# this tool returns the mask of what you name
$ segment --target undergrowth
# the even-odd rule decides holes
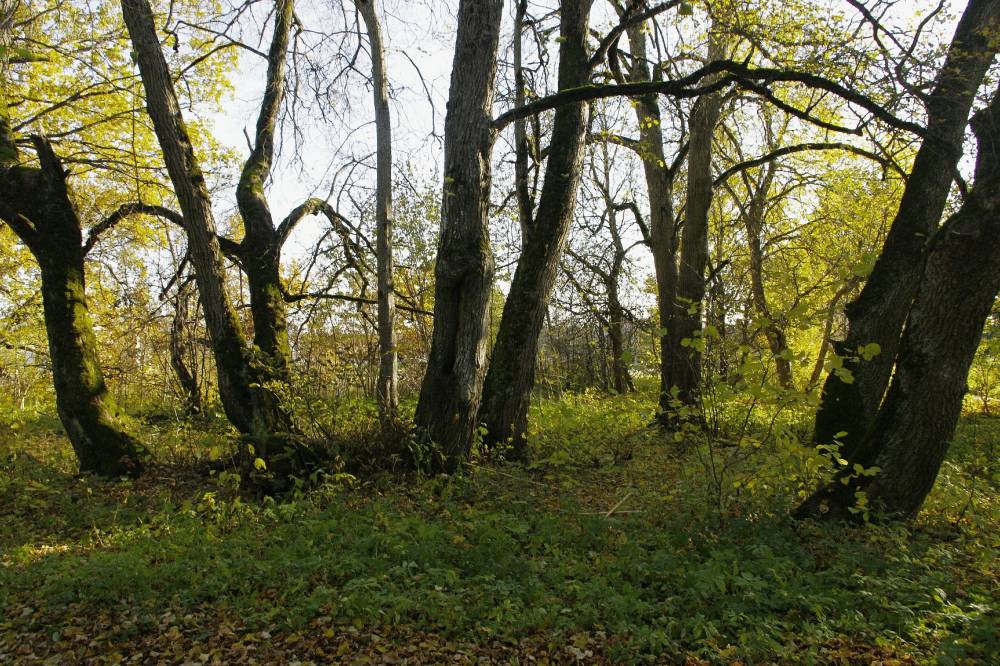
[[[537,405],[532,417],[532,467],[476,464],[463,476],[399,480],[397,476],[334,474],[280,502],[243,500],[238,477],[207,464],[225,456],[230,435],[220,420],[143,425],[158,462],[142,480],[111,483],[74,475],[72,456],[52,419],[28,420],[0,437],[0,660],[27,663],[160,654],[177,660],[230,662],[252,650],[263,661],[316,661],[402,654],[427,663],[451,658],[556,661],[759,663],[855,663],[888,662],[995,663],[1000,651],[997,629],[998,471],[993,446],[1000,422],[980,417],[965,419],[935,491],[917,522],[902,526],[797,523],[786,518],[817,455],[796,443],[791,422],[777,441],[756,427],[746,437],[750,445],[724,438],[684,445],[649,430],[648,397],[583,395]],[[706,455],[729,464],[723,485],[712,474]],[[356,424],[346,411],[336,421]]]

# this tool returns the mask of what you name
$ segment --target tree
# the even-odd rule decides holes
[[[940,222],[961,156],[965,129],[974,99],[997,50],[996,32],[1000,19],[1000,3],[995,0],[970,0],[957,26],[945,60],[926,99],[927,121],[923,141],[916,155],[899,207],[874,267],[858,297],[847,305],[848,331],[845,338],[835,344],[835,352],[844,359],[844,371],[829,374],[823,386],[822,403],[816,415],[815,440],[829,445],[836,439],[844,443],[840,453],[849,460],[871,426],[889,381],[902,329],[914,298],[925,258],[925,244]],[[877,351],[867,359],[860,359],[863,349]]]
[[[27,246],[41,269],[43,307],[59,417],[72,444],[82,470],[108,476],[139,475],[143,468],[145,452],[141,444],[126,432],[118,420],[118,411],[105,383],[88,305],[84,267],[85,250],[81,223],[71,200],[66,181],[67,173],[47,140],[39,136],[31,137],[39,163],[37,167],[19,164],[17,149],[9,134],[0,145],[4,158],[0,163],[0,216]]]
[[[485,381],[483,400],[478,419],[485,426],[484,443],[491,446],[511,439],[515,458],[525,458],[524,442],[531,391],[534,384],[538,341],[573,216],[581,174],[588,117],[588,104],[580,103],[563,106],[556,110],[544,178],[537,211],[522,213],[522,252],[516,268],[500,322]],[[589,80],[591,69],[587,38],[591,0],[564,0],[560,6],[559,88],[564,89],[585,85]],[[518,175],[519,203],[523,197],[524,176]]]
[[[266,91],[258,122],[257,140],[241,176],[237,195],[247,232],[251,294],[256,295],[255,322],[255,341],[263,356],[255,352],[247,343],[226,288],[222,252],[223,241],[218,237],[206,183],[181,113],[171,75],[157,38],[151,9],[147,0],[122,0],[122,11],[131,37],[146,94],[146,106],[160,144],[171,181],[183,214],[183,222],[203,312],[213,345],[220,395],[227,417],[250,441],[238,451],[246,474],[252,477],[262,462],[268,473],[281,486],[291,474],[301,471],[310,454],[296,438],[290,416],[273,384],[280,386],[287,382],[287,333],[283,322],[284,304],[277,282],[281,230],[274,229],[260,189],[273,153],[274,113],[280,98],[280,66],[274,60],[283,60],[280,30],[276,30],[270,53],[281,53],[281,58],[269,59],[269,80],[277,85]],[[291,24],[291,3],[278,0],[279,26]],[[231,252],[240,255],[240,249],[229,247]]]
[[[944,222],[928,243],[926,260],[900,343],[892,383],[868,433],[852,451],[844,470],[799,507],[797,516],[844,516],[857,511],[860,498],[890,517],[913,517],[930,491],[947,452],[960,415],[970,366],[1000,288],[1000,89],[989,106],[976,114],[971,122],[978,142],[974,184],[958,211]]]
[[[485,366],[488,305],[493,283],[494,262],[487,228],[488,196],[491,181],[490,154],[493,142],[491,113],[503,2],[499,0],[460,0],[445,133],[444,180],[441,210],[441,227],[435,272],[434,328],[430,353],[415,415],[415,423],[424,438],[440,446],[446,471],[456,471],[469,451],[477,423]]]
[[[689,118],[689,131],[686,199],[678,265],[676,303],[671,313],[673,319],[663,323],[671,348],[668,356],[672,363],[667,367],[669,375],[665,384],[672,398],[685,406],[696,406],[700,400],[701,376],[701,353],[697,339],[702,329],[702,303],[706,290],[705,271],[708,254],[708,218],[714,190],[712,163],[714,134],[721,115],[722,97],[720,93],[710,93],[697,98]],[[720,38],[714,27],[710,30],[707,62],[716,62],[724,55]]]
[[[395,418],[398,410],[398,382],[393,275],[392,238],[393,226],[392,203],[392,138],[388,99],[388,86],[382,30],[375,8],[375,0],[354,0],[364,22],[370,43],[377,143],[376,170],[376,242],[379,355],[379,373],[376,388],[376,396],[383,421],[388,422]]]

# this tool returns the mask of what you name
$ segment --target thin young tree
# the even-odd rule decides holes
[[[395,302],[393,279],[392,151],[392,132],[388,93],[388,80],[382,30],[376,9],[376,0],[354,0],[362,18],[368,35],[372,65],[372,77],[376,130],[376,257],[377,279],[377,322],[379,345],[379,368],[376,386],[376,395],[381,419],[386,423],[393,421],[398,413],[398,380],[395,320]]]

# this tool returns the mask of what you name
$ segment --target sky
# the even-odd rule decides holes
[[[394,162],[398,171],[410,163],[420,176],[436,182],[440,172],[444,118],[452,58],[454,19],[457,0],[383,0],[382,10],[392,102]],[[287,130],[269,187],[269,199],[277,219],[310,196],[328,197],[345,216],[356,217],[346,193],[353,190],[356,199],[365,199],[364,191],[374,180],[374,134],[371,89],[357,74],[328,107],[331,113],[323,120],[313,117],[300,124],[304,131],[297,144]],[[264,81],[264,59],[244,52],[233,80],[235,93],[222,110],[209,116],[216,138],[242,156],[248,153],[246,136],[252,133]],[[296,9],[306,28],[333,33],[356,19],[350,1],[341,6],[340,0],[300,0]],[[286,256],[303,256],[315,242],[324,227],[319,217],[302,222],[286,248]],[[891,9],[896,21],[912,24],[920,19],[923,0],[902,0]],[[605,29],[614,21],[607,2],[596,0],[591,20],[594,28]],[[341,191],[345,178],[344,164],[359,160],[365,165],[349,171],[355,179],[351,189]],[[234,197],[220,197],[220,215],[227,218],[234,210]],[[513,3],[507,3],[503,44],[509,43]],[[250,32],[244,40],[267,43],[271,33]],[[536,14],[542,14],[546,6],[556,6],[556,0],[531,3]],[[357,67],[366,75],[370,64],[366,55],[357,60]],[[359,42],[356,34],[343,37],[349,51]],[[845,0],[831,3],[846,12],[854,11]],[[937,29],[950,35],[953,21]],[[295,159],[293,145],[299,145],[302,159]],[[647,256],[638,260],[647,271],[650,263]],[[361,38],[362,46],[367,49],[367,38]],[[551,49],[558,47],[552,35]],[[493,158],[504,152],[499,146]]]

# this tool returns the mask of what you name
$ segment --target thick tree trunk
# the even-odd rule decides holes
[[[524,442],[531,391],[534,385],[539,338],[572,221],[581,175],[588,117],[588,104],[573,104],[556,109],[546,170],[536,215],[524,229],[521,254],[504,308],[485,383],[483,402],[478,419],[487,427],[484,442],[491,446],[511,438],[516,457],[524,458]],[[559,88],[566,89],[586,84],[590,72],[587,45],[587,30],[591,0],[565,0],[561,6]]]
[[[844,366],[854,377],[850,384],[831,373],[824,384],[822,402],[816,418],[815,441],[826,444],[832,443],[836,434],[844,432],[842,453],[849,457],[871,426],[890,378],[902,329],[918,286],[927,238],[933,233],[941,218],[961,153],[966,124],[975,95],[996,52],[995,34],[1000,20],[1000,0],[970,0],[955,32],[945,63],[927,100],[928,120],[926,134],[916,157],[897,213],[873,270],[859,296],[847,306],[848,332],[844,340],[835,344],[836,353],[846,358]],[[869,361],[856,361],[859,348],[875,343],[881,352]]]
[[[969,370],[986,322],[1000,288],[1000,90],[989,109],[977,115],[973,123],[979,144],[975,185],[959,211],[949,219],[931,242],[926,265],[901,341],[893,382],[866,438],[853,450],[846,472],[821,489],[798,509],[798,516],[846,516],[863,490],[870,505],[890,517],[913,517],[932,488],[960,416]],[[855,464],[881,468],[874,476],[855,477],[849,474]]]
[[[381,418],[385,423],[395,420],[398,410],[398,381],[393,282],[392,234],[393,230],[392,199],[392,134],[388,98],[388,87],[384,48],[381,27],[375,8],[375,0],[355,0],[366,27],[370,43],[377,143],[376,168],[376,243],[379,356],[379,372],[376,387],[376,394]]]
[[[194,267],[199,294],[216,361],[220,396],[228,419],[251,440],[252,446],[241,446],[238,453],[248,474],[260,479],[253,471],[258,458],[264,461],[270,481],[258,483],[278,488],[303,468],[310,454],[295,441],[290,414],[283,408],[281,396],[273,390],[275,383],[285,384],[285,373],[272,362],[283,357],[288,334],[267,325],[268,321],[284,326],[283,309],[277,282],[278,251],[268,251],[270,234],[257,217],[259,188],[246,183],[262,183],[264,176],[249,160],[240,187],[247,199],[238,193],[238,199],[252,204],[253,212],[243,218],[249,229],[242,253],[252,261],[248,268],[252,297],[258,303],[253,319],[265,322],[254,332],[260,337],[265,358],[256,358],[246,341],[225,285],[225,272],[208,190],[184,123],[168,67],[161,50],[148,0],[122,0],[121,4],[146,94],[146,103],[184,219],[190,257]],[[254,151],[266,153],[267,145],[259,142]]]
[[[7,157],[0,166],[0,214],[31,251],[41,269],[43,308],[59,416],[75,451],[81,470],[106,476],[137,475],[142,472],[145,450],[117,421],[115,404],[106,387],[97,351],[97,343],[89,313],[85,287],[84,254],[81,225],[68,194],[63,167],[45,139],[33,137],[41,168],[12,166],[18,155],[13,143],[6,144]]]
[[[491,113],[503,2],[499,0],[460,0],[458,12],[458,25],[445,128],[445,156],[440,235],[435,272],[434,330],[429,358],[415,415],[415,423],[422,436],[440,447],[444,470],[455,472],[470,452],[475,432],[483,382],[490,294],[493,286],[494,264],[487,226],[488,202],[491,180],[490,157],[493,141]]]
[[[685,340],[693,340],[702,327],[702,303],[705,293],[705,270],[707,261],[709,216],[713,193],[712,160],[713,135],[721,113],[721,96],[717,93],[704,96],[698,99],[691,113],[689,124],[688,177],[685,215],[678,272],[677,295],[677,309],[673,329],[668,328],[671,346],[668,355],[672,363],[668,368],[669,377],[668,384],[671,393],[676,392],[676,399],[684,406],[696,406],[700,400],[701,378],[701,353],[695,345],[684,344]]]

